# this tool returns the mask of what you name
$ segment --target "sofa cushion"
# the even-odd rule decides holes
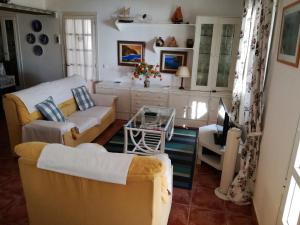
[[[65,119],[63,114],[60,109],[56,106],[53,100],[52,96],[51,96],[47,98],[47,99],[40,103],[36,105],[37,108],[46,119],[50,121],[61,122],[65,122]]]
[[[95,104],[92,99],[91,96],[88,91],[86,87],[87,86],[82,86],[75,88],[71,89],[74,97],[76,101],[78,107],[80,111],[84,111],[95,106]]]
[[[98,122],[96,118],[90,117],[82,117],[74,115],[75,113],[71,115],[66,119],[69,121],[75,124],[77,129],[78,129],[79,133],[82,133],[87,130],[93,127],[98,124]]]
[[[71,117],[72,118],[78,118],[76,117],[83,118],[91,118],[96,119],[96,123],[99,124],[100,124],[103,117],[110,111],[112,107],[96,106],[94,107],[93,107],[84,111],[77,111],[71,115],[68,119]]]

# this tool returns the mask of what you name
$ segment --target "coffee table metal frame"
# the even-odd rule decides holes
[[[176,112],[174,108],[163,107],[153,106],[142,106],[139,110],[124,126],[124,153],[129,153],[143,155],[150,155],[162,153],[165,151],[165,142],[166,140],[170,141],[173,135],[174,131],[175,114]],[[171,112],[164,127],[157,127],[153,126],[153,127],[145,125],[145,121],[143,116],[143,112],[145,112],[145,109],[155,109],[155,111],[164,110],[171,110]],[[135,147],[131,150],[128,149],[128,139],[129,137],[134,146]],[[136,119],[140,115],[142,119],[140,127],[136,126]],[[131,123],[135,125],[133,128],[131,125]]]

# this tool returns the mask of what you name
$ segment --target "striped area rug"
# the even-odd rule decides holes
[[[166,142],[166,147],[165,151],[169,156],[172,162],[173,166],[174,175],[173,182],[175,187],[190,189],[192,188],[193,175],[196,155],[198,131],[194,130],[179,128],[175,128],[174,134],[170,142]],[[119,130],[105,146],[106,149],[111,152],[123,152],[124,139],[123,128]],[[133,148],[133,145],[130,141],[129,148]]]

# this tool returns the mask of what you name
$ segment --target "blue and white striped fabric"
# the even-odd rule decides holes
[[[92,99],[91,96],[88,91],[86,87],[87,86],[81,86],[73,89],[71,89],[74,97],[76,101],[78,107],[80,111],[84,111],[90,108],[95,106],[95,104]]]
[[[47,120],[59,122],[64,122],[66,121],[64,116],[60,109],[56,106],[53,100],[53,97],[51,96],[44,101],[36,105],[36,107]]]

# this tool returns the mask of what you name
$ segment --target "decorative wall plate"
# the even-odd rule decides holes
[[[33,31],[38,32],[40,32],[42,29],[42,23],[38,20],[33,20],[31,26],[32,24],[32,27]]]
[[[32,44],[34,44],[36,40],[35,35],[31,33],[29,33],[26,35],[26,39],[27,43]]]
[[[48,36],[46,34],[42,34],[39,36],[39,40],[41,44],[46,45],[48,44],[49,40]]]
[[[36,44],[33,48],[33,51],[36,56],[41,56],[43,54],[43,50],[41,46],[37,45]]]

